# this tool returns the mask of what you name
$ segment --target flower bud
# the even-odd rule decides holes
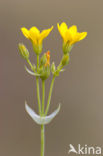
[[[54,61],[51,66],[51,73],[52,71],[53,75],[56,70]]]
[[[74,45],[71,45],[67,43],[63,42],[63,53],[66,54],[70,52],[73,46]]]
[[[19,50],[21,55],[24,59],[28,59],[29,57],[29,52],[27,48],[22,44],[19,44]]]
[[[42,57],[40,63],[40,67],[39,71],[41,76],[40,75],[41,79],[43,79],[44,80],[48,78],[50,74],[50,51],[47,51]]]
[[[62,66],[64,66],[68,64],[69,62],[69,55],[67,54],[63,56],[61,62]]]
[[[40,76],[42,80],[46,80],[50,75],[50,66],[47,66],[42,68],[41,69],[40,75],[42,76]]]
[[[40,62],[40,66],[44,66],[45,65],[47,60],[46,55],[45,53],[41,58]]]
[[[50,66],[50,51],[47,51],[46,54],[46,60],[45,67],[48,66]]]

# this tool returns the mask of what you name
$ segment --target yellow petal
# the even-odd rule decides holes
[[[63,39],[65,38],[65,34],[68,28],[65,22],[63,22],[63,24],[62,22],[60,26],[58,22],[57,25],[57,26],[60,33]]]
[[[40,34],[40,31],[37,29],[39,28],[33,27],[31,28],[30,28],[29,32],[31,37],[34,38],[38,38]]]
[[[80,33],[78,31],[71,41],[70,44],[73,44],[79,41],[84,39],[87,35],[87,32],[84,32]]]
[[[65,37],[64,42],[70,42],[72,39],[72,35],[69,30],[70,29],[68,29],[65,34]]]
[[[29,31],[32,33],[34,33],[39,34],[40,32],[38,28],[34,26],[35,27],[31,27]]]
[[[39,37],[39,43],[41,43],[43,39],[47,37],[52,30],[53,29],[53,25],[50,29],[46,29],[42,31]]]
[[[71,26],[68,30],[70,33],[73,38],[76,34],[77,32],[77,27],[78,26],[75,25]]]
[[[30,36],[31,40],[35,43],[33,44],[38,44],[38,40],[40,35],[40,32],[37,27],[31,27],[29,31]]]
[[[81,33],[80,34],[80,39],[78,40],[82,40],[87,36],[87,32],[83,32]]]
[[[21,30],[24,36],[29,39],[30,38],[29,31],[24,27],[22,27]]]

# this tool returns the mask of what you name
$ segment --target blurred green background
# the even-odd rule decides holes
[[[0,142],[0,156],[40,156],[40,127],[34,123],[25,111],[24,106],[24,101],[27,100],[29,105],[37,111],[36,86],[34,77],[28,75],[24,69],[24,65],[26,62],[19,57],[18,46],[18,42],[23,42],[31,52],[31,60],[35,62],[35,57],[30,43],[22,34],[20,30],[22,26],[29,28],[36,25],[40,30],[54,26],[54,28],[50,35],[44,41],[44,46],[43,53],[50,49],[51,53],[51,62],[54,61],[58,64],[62,55],[62,41],[57,29],[56,24],[58,22],[60,23],[64,21],[69,25],[77,24],[79,31],[87,31],[88,35],[86,39],[76,44],[71,53],[70,58],[70,63],[65,72],[60,75],[56,80],[53,92],[50,113],[58,106],[58,103],[63,103],[59,114],[50,124],[46,126],[46,151],[45,156],[60,155],[58,156],[68,155],[69,145],[71,143],[76,147],[79,143],[82,145],[88,144],[90,146],[103,146],[103,0],[60,0],[51,1],[47,0],[0,0],[0,69],[1,73],[0,80]],[[48,80],[47,83],[46,95],[48,95],[50,80]]]

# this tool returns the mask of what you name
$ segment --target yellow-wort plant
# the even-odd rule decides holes
[[[45,133],[45,125],[50,123],[53,118],[57,115],[60,109],[60,104],[58,107],[52,114],[48,115],[49,107],[50,109],[51,98],[54,82],[56,77],[60,75],[60,72],[64,71],[65,66],[68,65],[70,58],[70,52],[76,42],[80,42],[79,41],[84,39],[87,35],[87,32],[81,32],[81,33],[77,31],[77,27],[78,26],[74,25],[68,28],[68,26],[64,22],[60,24],[58,22],[57,26],[58,30],[63,40],[62,48],[63,50],[63,55],[58,66],[56,67],[54,62],[53,61],[50,65],[50,51],[48,51],[41,56],[42,51],[43,47],[43,40],[49,35],[53,28],[53,25],[51,28],[47,29],[44,30],[40,32],[40,30],[36,27],[35,26],[29,29],[29,30],[24,27],[21,28],[21,30],[24,36],[31,41],[33,48],[34,51],[36,55],[37,60],[36,62],[36,66],[33,62],[32,64],[29,57],[29,52],[25,45],[20,43],[19,46],[19,50],[21,55],[26,61],[30,67],[30,71],[25,65],[25,70],[30,74],[36,77],[36,81],[38,108],[38,114],[27,105],[27,102],[25,102],[25,108],[27,112],[30,116],[36,123],[40,125],[41,129],[41,156],[44,156]],[[52,77],[49,94],[47,100],[47,102],[45,102],[45,81],[49,78],[50,74],[51,73],[52,73]],[[39,84],[40,79],[42,82],[42,99],[41,101]]]

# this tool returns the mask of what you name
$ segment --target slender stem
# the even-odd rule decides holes
[[[48,95],[47,106],[45,111],[45,115],[47,115],[50,105],[51,97],[53,88],[55,77],[56,76],[53,76],[52,81],[50,86],[49,97]]]
[[[45,80],[42,80],[42,113],[41,111],[42,115],[44,115],[44,111],[45,99]]]
[[[38,73],[39,65],[39,53],[37,56],[37,71]]]
[[[41,103],[40,96],[39,83],[39,77],[37,75],[36,79],[37,91],[37,97],[38,101],[39,113],[41,116]],[[37,55],[37,71],[38,73],[39,65],[39,55]]]
[[[39,78],[37,75],[36,79],[37,87],[37,95],[38,101],[39,111],[40,115],[44,114],[44,109],[45,95],[45,82],[43,79],[42,84],[42,110],[41,109],[41,104],[40,97],[39,84]],[[44,125],[41,125],[41,156],[44,156],[44,150],[45,138]],[[37,71],[38,73],[39,65],[39,55],[37,55]],[[41,110],[42,112],[41,114]]]
[[[45,129],[44,125],[41,125],[41,156],[44,156],[44,152],[45,146],[44,148],[45,144]]]
[[[45,146],[44,148],[45,144],[45,134],[44,125],[41,125],[41,156],[44,156],[44,150]],[[45,80],[42,80],[42,110],[41,115],[44,116],[44,111],[45,97]]]
[[[32,70],[33,65],[32,67],[32,64],[29,59],[27,59],[27,62],[30,66]]]
[[[39,85],[39,81],[38,77],[36,77],[36,81],[37,89],[37,94],[38,104],[39,110],[39,114],[41,114],[41,107],[40,94]]]

